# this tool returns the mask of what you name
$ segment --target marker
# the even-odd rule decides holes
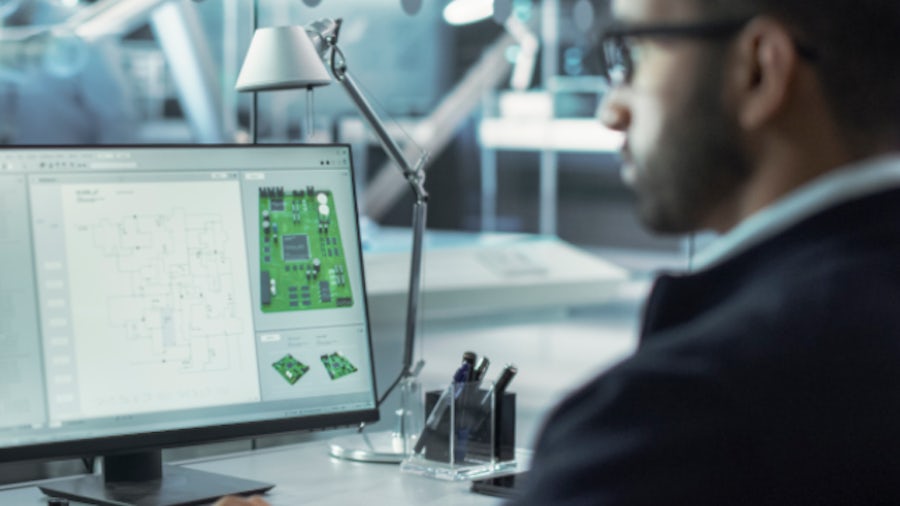
[[[489,401],[492,395],[497,399],[500,399],[510,383],[518,371],[516,366],[509,364],[503,369],[499,378],[491,387],[483,398],[482,401],[482,405],[486,405]]]
[[[483,381],[485,375],[490,364],[490,360],[486,357],[482,356],[481,360],[475,370],[474,380],[479,382]]]
[[[470,381],[476,379],[474,373],[476,368],[476,364],[477,354],[471,351],[467,351],[463,353],[462,360],[464,364],[468,364],[469,368],[467,378],[463,381]]]
[[[499,425],[502,416],[499,411],[503,403],[503,397],[507,388],[518,371],[517,367],[511,364],[508,364],[492,387],[494,402],[493,408],[496,426],[495,427],[495,436],[493,440],[493,456],[498,459],[501,458],[503,448],[501,442],[500,430]],[[491,398],[491,392],[488,392],[487,401]]]
[[[499,427],[501,417],[499,410],[503,404],[502,400],[505,392],[514,377],[517,373],[517,367],[513,365],[507,365],[502,371],[500,376],[483,397],[480,404],[480,416],[473,421],[471,419],[463,432],[457,431],[457,437],[458,441],[463,438],[467,439],[470,434],[475,434],[485,422],[491,419],[491,411],[494,411],[495,420]],[[497,428],[494,436],[492,452],[498,459],[501,454],[501,438],[499,432],[499,428]],[[492,397],[494,400],[493,407],[491,404]]]

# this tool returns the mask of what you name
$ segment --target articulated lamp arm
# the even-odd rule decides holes
[[[427,201],[427,193],[424,187],[425,174],[424,167],[429,155],[424,152],[413,168],[405,158],[402,151],[386,130],[384,125],[360,90],[359,86],[348,72],[346,62],[337,42],[342,20],[321,19],[310,24],[306,29],[322,59],[328,62],[331,72],[335,79],[339,81],[376,136],[385,151],[391,159],[400,169],[411,186],[417,201]]]
[[[411,166],[396,143],[388,133],[384,125],[347,70],[347,66],[337,42],[342,20],[323,19],[310,24],[306,29],[322,59],[327,60],[332,74],[340,83],[375,134],[386,153],[401,170],[415,196],[412,220],[412,247],[402,369],[398,377],[379,399],[379,405],[386,398],[402,379],[416,374],[413,367],[413,350],[417,327],[416,321],[421,290],[422,253],[427,217],[427,206],[428,194],[424,187],[425,177],[424,167],[427,160],[427,153],[422,154],[415,166]]]

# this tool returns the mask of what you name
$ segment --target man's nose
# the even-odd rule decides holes
[[[605,126],[610,129],[620,131],[625,131],[629,125],[631,120],[631,115],[630,110],[624,100],[625,90],[620,86],[612,86],[606,93],[597,111],[598,120]]]

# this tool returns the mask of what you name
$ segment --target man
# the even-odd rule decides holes
[[[893,56],[900,47],[900,2],[890,0],[612,0],[616,23],[603,42],[612,85],[600,113],[604,124],[625,133],[623,177],[636,191],[639,215],[647,226],[662,233],[718,232],[721,236],[697,259],[693,273],[661,275],[647,301],[638,351],[564,400],[549,417],[536,445],[529,484],[518,505],[629,505],[900,504],[900,155],[900,61]]]
[[[646,305],[638,352],[565,400],[549,418],[536,448],[529,489],[519,504],[566,505],[900,504],[900,225],[900,66],[893,55],[900,46],[900,2],[893,0],[613,0],[617,24],[605,41],[614,84],[600,113],[603,123],[626,134],[623,176],[636,191],[639,213],[646,226],[663,233],[689,233],[707,228],[722,234],[695,264],[695,273],[660,276]]]

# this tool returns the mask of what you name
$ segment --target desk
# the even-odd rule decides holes
[[[613,263],[586,252],[553,236],[501,233],[476,234],[442,231],[429,231],[425,237],[420,307],[425,320],[466,318],[476,315],[490,315],[600,304],[619,298],[621,289],[629,278],[627,271]],[[382,228],[364,252],[367,298],[373,323],[404,322],[410,260],[408,230]]]
[[[637,285],[629,298],[579,313],[546,313],[499,318],[486,316],[463,321],[431,323],[425,326],[422,352],[428,361],[421,377],[424,388],[444,386],[464,350],[471,349],[490,357],[495,365],[488,376],[493,377],[504,362],[515,362],[521,371],[510,388],[518,393],[517,446],[530,448],[543,418],[560,398],[586,380],[631,353],[636,343],[634,330],[638,306],[635,302],[643,297],[643,286]],[[335,459],[328,456],[326,439],[192,460],[186,463],[194,468],[276,483],[269,496],[274,505],[317,505],[372,504],[413,505],[488,505],[501,503],[497,499],[470,493],[468,482],[447,482],[401,473],[396,465],[359,463]],[[37,487],[0,488],[0,505],[33,506],[46,505]],[[321,438],[329,437],[331,433],[320,433]]]
[[[369,464],[341,460],[329,457],[325,440],[237,453],[183,463],[192,468],[278,484],[264,496],[274,506],[335,506],[363,504],[411,506],[430,505],[493,505],[502,503],[499,499],[469,492],[469,482],[452,482],[436,480],[411,474],[400,473],[397,465]],[[0,489],[0,504],[12,506],[47,505],[44,497],[37,487],[29,484],[15,489]],[[71,502],[73,506],[81,503]]]
[[[456,310],[449,314],[427,310],[416,351],[427,361],[420,378],[424,389],[443,388],[458,365],[463,351],[472,350],[491,358],[493,365],[487,377],[493,379],[505,363],[515,363],[520,371],[510,389],[518,394],[516,430],[518,448],[531,448],[545,414],[564,396],[589,378],[629,355],[636,347],[636,327],[640,306],[649,285],[647,276],[630,277],[616,269],[608,271],[606,261],[577,263],[594,292],[589,297],[568,273],[574,259],[588,261],[569,247],[549,238],[519,238],[509,243],[493,238],[517,252],[520,245],[535,254],[545,246],[554,254],[561,271],[548,266],[546,275],[512,273],[523,281],[507,286],[521,301],[542,298],[544,303],[529,305],[524,311],[510,312],[504,303],[493,306],[497,311],[485,313],[470,312],[462,318]],[[274,505],[408,504],[412,505],[499,504],[498,500],[468,492],[469,482],[451,483],[400,473],[396,465],[356,463],[329,458],[326,439],[338,433],[322,433],[315,440],[254,451],[241,451],[186,461],[193,468],[276,483],[270,497]],[[402,318],[373,322],[376,361],[379,385],[386,385],[399,368]],[[0,506],[46,505],[39,488],[27,485],[0,487]],[[468,288],[437,283],[442,280],[435,271],[434,284],[427,285],[425,298],[459,290],[454,297],[464,297]],[[381,409],[382,421],[372,427],[371,431],[390,430],[397,396],[393,394]],[[392,277],[383,283],[372,279],[376,302],[379,297],[399,297],[393,284],[403,284]],[[476,277],[484,285],[473,291],[498,290],[504,277],[502,271],[497,279],[485,276]],[[569,280],[572,290],[550,290],[556,280]]]
[[[400,473],[396,465],[366,464],[330,458],[324,440],[239,453],[186,463],[192,468],[278,484],[265,497],[274,506],[334,506],[360,504],[395,505],[491,505],[501,503],[497,499],[469,492],[469,482],[446,482],[408,474]],[[47,505],[42,494],[34,485],[0,492],[0,504],[12,506]]]

